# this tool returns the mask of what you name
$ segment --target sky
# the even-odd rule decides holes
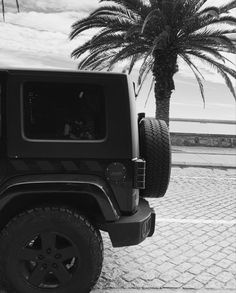
[[[76,69],[78,61],[71,59],[70,55],[73,49],[74,49],[92,36],[95,31],[89,31],[83,34],[80,38],[70,41],[68,35],[71,30],[71,26],[75,21],[84,17],[98,6],[99,0],[20,0],[20,13],[16,13],[16,4],[15,0],[5,0],[6,19],[5,24],[2,20],[0,14],[0,68],[13,67]],[[171,101],[171,111],[170,116],[175,117],[236,120],[236,109],[235,102],[232,96],[224,85],[222,79],[216,74],[200,63],[198,65],[204,74],[205,78],[206,103],[205,108],[203,104],[199,90],[190,70],[182,63],[180,63],[180,71],[175,78],[176,88]],[[137,101],[137,105],[138,111],[145,111],[150,116],[154,115],[155,108],[153,95],[151,95],[146,107],[144,107],[148,90],[148,82]],[[228,0],[208,0],[209,4],[218,2],[223,3]],[[137,69],[131,77],[132,81],[136,79],[137,73]],[[228,56],[233,61],[236,65],[236,56]]]

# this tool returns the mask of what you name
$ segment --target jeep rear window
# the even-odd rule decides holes
[[[24,134],[28,139],[57,140],[100,140],[104,139],[106,134],[105,103],[105,99],[102,87],[98,85],[86,84],[64,83],[34,82],[28,82],[23,85],[24,125]]]

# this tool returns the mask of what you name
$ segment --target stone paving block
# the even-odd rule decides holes
[[[220,267],[215,265],[212,266],[207,269],[207,272],[215,276],[216,276],[224,270]]]
[[[218,252],[222,249],[219,245],[215,244],[215,245],[210,247],[209,250],[210,251],[214,253]],[[217,243],[219,242],[214,242]]]
[[[194,289],[219,289],[236,290],[236,243],[235,239],[236,231],[236,199],[235,195],[236,185],[232,177],[227,171],[219,172],[204,170],[204,177],[201,169],[194,168],[187,170],[177,169],[171,179],[170,187],[165,197],[160,199],[153,199],[149,200],[160,220],[156,224],[156,231],[153,237],[146,240],[138,246],[113,249],[106,233],[101,234],[104,239],[105,255],[103,271],[96,288],[104,292],[108,288],[123,289],[137,288],[156,289],[165,288],[186,289]]]
[[[176,257],[181,254],[181,250],[179,249],[175,249],[171,251],[169,251],[165,254],[170,258],[172,258]]]
[[[144,288],[145,284],[147,284],[147,281],[144,280],[140,278],[139,278],[134,281],[129,283],[132,284],[132,288]],[[119,287],[118,287],[116,288],[121,288]]]
[[[207,267],[211,267],[216,261],[210,258],[203,257],[205,258],[202,262],[201,260],[201,265],[205,267],[206,268]],[[207,251],[206,254],[207,256]],[[201,256],[202,258],[202,255]]]
[[[163,272],[165,272],[173,268],[174,266],[174,264],[166,261],[166,263],[165,261],[162,265],[158,266],[158,271]]]
[[[153,280],[157,278],[157,272],[153,270],[154,271],[150,271],[146,273],[141,275],[140,278],[145,281],[148,281]]]
[[[159,276],[159,279],[165,282],[169,282],[181,275],[180,271],[178,271],[174,269],[167,271],[163,273]]]
[[[156,248],[155,250],[148,252],[148,255],[154,258],[157,258],[165,254],[166,253],[165,250],[160,249]]]
[[[192,289],[197,290],[203,288],[204,286],[202,283],[196,280],[192,280],[188,282],[184,285],[183,284],[183,288],[188,289]]]
[[[222,259],[221,261],[217,262],[217,265],[220,266],[220,267],[225,269],[229,267],[232,263],[230,260],[226,259]]]
[[[176,281],[183,284],[183,285],[185,284],[194,278],[194,275],[188,272],[186,272],[182,273],[178,278],[177,276]]]
[[[200,274],[201,272],[205,270],[205,267],[200,264],[195,264],[197,265],[192,266],[188,271],[193,274],[196,275]]]
[[[233,262],[229,268],[228,267],[228,271],[233,272],[235,275],[236,273],[236,262],[234,259]]]
[[[141,265],[146,263],[152,261],[152,258],[150,256],[146,255],[147,256],[144,256],[140,258],[136,258],[136,260],[135,261],[139,264]]]
[[[134,280],[138,278],[143,275],[143,272],[140,270],[137,269],[128,273],[123,276],[123,279],[129,282]]]
[[[229,281],[234,279],[234,277],[232,273],[225,271],[223,272],[222,273],[217,275],[215,279],[220,281],[224,283],[229,282]]]
[[[175,281],[171,281],[164,284],[163,287],[166,288],[175,289],[183,287],[182,286],[182,284],[174,280]]]
[[[137,258],[139,258],[145,255],[147,253],[143,250],[136,250],[136,251],[132,253],[132,257]],[[154,257],[153,253],[152,256]]]
[[[144,288],[153,288],[158,289],[163,287],[165,283],[165,282],[162,281],[158,279],[155,279],[153,280],[149,283],[147,283],[149,284],[145,283]]]
[[[215,241],[214,241],[210,239],[210,240],[205,241],[204,244],[210,247],[215,245]],[[210,227],[207,228],[210,229]],[[203,227],[203,229],[204,229],[204,228]]]
[[[137,269],[137,263],[132,260],[132,261],[124,265],[123,266],[123,271],[126,273],[132,272],[132,271]],[[152,264],[151,262],[149,268],[151,268],[151,264]],[[139,269],[141,269],[145,266],[143,266]]]
[[[170,243],[166,245],[163,247],[163,251],[164,249],[163,254],[164,252],[165,250],[165,252],[168,251],[166,252],[172,251],[178,248],[177,245]]]
[[[208,246],[207,248],[205,244],[205,249],[201,252],[198,254],[198,258],[199,257],[203,259],[211,258],[209,257],[212,255],[214,254],[212,252],[208,250]]]
[[[236,290],[236,278],[232,279],[226,283],[225,288],[228,289],[232,289]]]
[[[189,271],[189,269],[194,265],[187,262],[185,262],[175,267],[175,271],[176,270],[181,273],[186,272],[184,271]]]
[[[157,265],[156,264],[152,262],[148,262],[148,263],[143,264],[141,268],[140,269],[144,271],[152,270],[153,269],[157,269]]]
[[[180,253],[184,253],[188,258],[191,257],[195,256],[197,253],[197,252],[193,250],[193,247],[189,244],[185,244],[187,245],[184,245],[180,247],[179,248]]]
[[[189,262],[194,264],[199,263],[201,263],[202,259],[196,256],[191,258],[190,257]]]
[[[206,290],[207,289],[221,289],[225,288],[225,287],[224,283],[221,282],[217,280],[214,279],[210,281],[205,285]]]
[[[169,260],[169,258],[167,256],[163,255],[159,257],[155,259],[156,258],[152,259],[152,262],[157,263],[155,264],[160,265]]]
[[[203,273],[198,274],[196,278],[196,280],[205,285],[206,284],[215,277],[211,274],[206,272],[201,272]]]

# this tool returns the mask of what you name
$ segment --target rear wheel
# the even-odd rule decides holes
[[[168,128],[165,122],[161,120],[157,120],[153,118],[145,118],[140,121],[139,127],[140,143],[140,156],[146,160],[146,188],[140,191],[142,197],[151,197],[155,198],[164,196],[168,187],[170,177],[171,165],[171,151],[170,138]]]
[[[7,292],[12,293],[65,293],[90,292],[90,290],[95,284],[100,275],[102,266],[103,256],[103,250],[102,239],[99,231],[93,227],[85,217],[69,209],[59,208],[38,208],[26,212],[14,218],[2,232],[0,238],[0,283]]]

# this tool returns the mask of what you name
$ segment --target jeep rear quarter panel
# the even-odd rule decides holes
[[[7,134],[8,156],[11,158],[51,158],[106,159],[132,159],[139,156],[138,141],[137,118],[134,112],[134,98],[129,88],[129,84],[127,76],[123,74],[112,74],[93,72],[73,72],[22,70],[8,70],[7,97]],[[24,132],[23,118],[24,112],[23,106],[24,102],[24,85],[30,82],[34,83],[75,84],[97,85],[101,86],[105,97],[106,127],[106,135],[104,139],[95,141],[79,140],[55,140],[29,139],[25,137]]]

